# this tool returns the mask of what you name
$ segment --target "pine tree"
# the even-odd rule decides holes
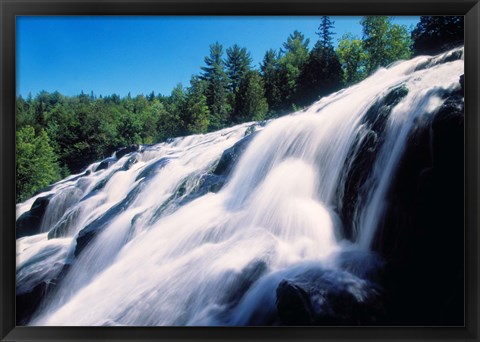
[[[287,111],[292,109],[297,90],[298,81],[301,71],[308,59],[309,54],[308,49],[309,39],[305,39],[304,35],[296,30],[287,38],[287,40],[283,45],[283,49],[281,50],[282,56],[279,61],[280,65],[280,80],[282,104],[282,109]]]
[[[207,103],[207,99],[205,95],[207,86],[206,81],[201,80],[198,76],[193,76],[190,82],[191,86],[188,90],[186,104],[184,120],[188,134],[207,133],[210,121],[210,112]]]
[[[206,96],[209,109],[211,114],[210,129],[217,129],[222,128],[227,121],[230,110],[227,101],[227,96],[228,80],[225,72],[223,58],[222,60],[223,50],[222,45],[217,42],[210,46],[210,55],[204,58],[206,66],[202,68],[203,72],[201,78],[207,82]]]
[[[435,54],[452,48],[456,46],[463,45],[464,41],[464,16],[421,16],[419,22],[411,33],[411,37],[413,41],[413,49],[415,55],[424,54]]]
[[[321,21],[321,23],[319,27],[319,32],[317,32],[317,35],[319,35],[319,44],[324,48],[332,48],[333,50],[333,37],[334,33],[332,30],[334,27],[334,21],[328,16],[322,16]]]
[[[241,48],[236,44],[231,47],[227,49],[227,58],[225,62],[229,85],[228,102],[232,111],[232,115],[235,116],[239,109],[236,106],[236,98],[239,88],[241,82],[245,75],[251,68],[251,64],[252,60],[246,48]]]
[[[257,70],[251,70],[253,71],[248,71],[241,81],[239,88],[236,105],[237,110],[235,120],[239,122],[254,120],[256,121],[264,119],[266,114],[268,111],[268,104],[265,95],[265,91],[262,78]]]
[[[236,44],[226,50],[227,58],[225,62],[226,68],[226,72],[228,76],[229,88],[230,91],[235,94],[238,90],[239,85],[241,80],[245,74],[247,72],[251,69],[252,57],[251,59],[250,54],[245,48],[241,48]]]
[[[265,53],[262,64],[260,66],[261,74],[264,82],[265,94],[266,99],[270,110],[270,114],[277,112],[280,108],[282,102],[281,95],[280,72],[279,55],[272,48]]]
[[[303,67],[299,76],[299,85],[296,96],[296,103],[300,105],[307,105],[316,100],[320,97],[331,93],[337,90],[341,87],[342,77],[341,65],[335,52],[332,44],[334,32],[332,30],[334,26],[334,21],[327,16],[323,16],[319,28],[319,39],[310,53],[307,61]]]

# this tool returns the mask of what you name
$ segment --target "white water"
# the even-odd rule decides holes
[[[431,115],[443,103],[438,95],[442,89],[452,90],[459,87],[458,79],[463,72],[463,60],[439,64],[424,70],[414,71],[415,67],[432,58],[419,57],[381,70],[361,83],[325,98],[303,111],[271,121],[258,133],[242,156],[227,183],[219,193],[209,193],[183,205],[167,201],[183,185],[186,195],[195,190],[199,177],[215,167],[223,151],[242,138],[252,122],[204,135],[196,135],[149,147],[135,154],[138,162],[126,171],[120,170],[132,154],[123,157],[108,169],[94,172],[99,163],[90,166],[91,174],[78,179],[71,177],[55,185],[49,193],[54,194],[52,208],[48,207],[41,231],[49,232],[62,217],[75,213],[62,239],[48,239],[46,233],[17,240],[18,269],[27,261],[43,252],[48,257],[35,261],[42,280],[52,278],[60,271],[51,265],[74,260],[70,271],[58,290],[29,324],[39,325],[245,325],[261,305],[266,312],[274,306],[275,289],[281,279],[303,265],[318,263],[332,267],[331,257],[345,245],[341,240],[341,227],[334,203],[342,170],[366,111],[394,87],[405,84],[409,93],[392,111],[387,125],[386,140],[373,167],[372,184],[365,209],[361,211],[354,242],[357,248],[368,249],[383,211],[383,200],[412,126],[419,115]],[[75,260],[73,256],[76,235],[86,226],[125,198],[134,189],[141,189],[125,209],[116,215]],[[264,271],[238,303],[227,299],[239,293],[238,284],[255,265],[262,265]],[[152,177],[136,179],[144,169],[163,158],[169,159]],[[105,187],[89,198],[82,200],[98,182],[112,175]],[[17,217],[29,209],[34,198],[17,206]]]

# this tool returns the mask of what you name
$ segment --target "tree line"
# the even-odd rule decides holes
[[[212,44],[199,74],[192,76],[188,87],[177,85],[168,96],[155,94],[121,97],[115,94],[99,98],[92,93],[68,97],[56,92],[51,93],[44,91],[25,99],[20,96],[16,98],[16,200],[23,201],[39,189],[72,173],[78,173],[87,165],[109,155],[118,148],[135,144],[150,144],[164,141],[170,137],[209,132],[242,122],[263,120],[280,116],[308,105],[322,97],[365,78],[380,67],[384,67],[395,61],[423,53],[436,53],[463,42],[463,17],[423,17],[412,32],[403,25],[394,24],[389,16],[367,16],[362,18],[362,38],[347,34],[340,38],[336,48],[333,43],[334,23],[331,17],[324,16],[319,19],[318,39],[310,50],[309,41],[299,30],[291,33],[279,50],[267,50],[258,68],[254,67],[248,49],[235,44],[225,49],[219,42]]]

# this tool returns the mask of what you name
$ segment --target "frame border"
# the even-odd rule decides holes
[[[302,340],[306,341],[363,340],[421,341],[428,339],[439,341],[479,341],[479,313],[480,303],[479,288],[480,262],[478,250],[480,243],[478,231],[479,207],[479,146],[480,142],[479,101],[480,76],[478,66],[480,54],[480,0],[395,0],[388,2],[381,0],[289,0],[128,0],[0,0],[0,205],[0,341],[104,341],[121,340],[144,341],[197,341],[201,340],[218,341],[271,341]],[[465,327],[236,327],[115,327],[15,327],[15,236],[14,232],[15,218],[15,100],[16,93],[15,74],[15,16],[20,15],[381,15],[465,15],[465,203]]]

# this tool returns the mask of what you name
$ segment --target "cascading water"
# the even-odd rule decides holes
[[[370,295],[369,282],[358,273],[350,274],[340,267],[342,253],[369,250],[384,209],[384,199],[408,138],[419,117],[434,115],[444,101],[444,94],[460,89],[458,79],[463,73],[463,49],[457,49],[437,57],[420,57],[379,70],[363,82],[322,99],[303,111],[262,124],[246,123],[216,132],[174,139],[157,145],[140,147],[138,151],[90,165],[84,174],[69,177],[23,203],[17,204],[17,220],[27,214],[35,201],[47,197],[49,202],[36,234],[17,238],[17,296],[27,293],[40,283],[56,284],[33,314],[28,325],[258,325],[281,324],[275,312],[284,306],[283,295],[300,284],[308,284],[306,273],[318,283],[342,285],[358,302],[366,302]],[[373,133],[376,150],[357,204],[350,216],[351,236],[347,240],[345,215],[340,213],[348,206],[346,193],[354,155],[359,153]],[[391,103],[378,130],[366,129],[370,110],[400,88],[400,95]],[[230,174],[218,170],[226,153],[238,147],[240,157]],[[324,304],[318,302],[312,310],[322,310]]]

